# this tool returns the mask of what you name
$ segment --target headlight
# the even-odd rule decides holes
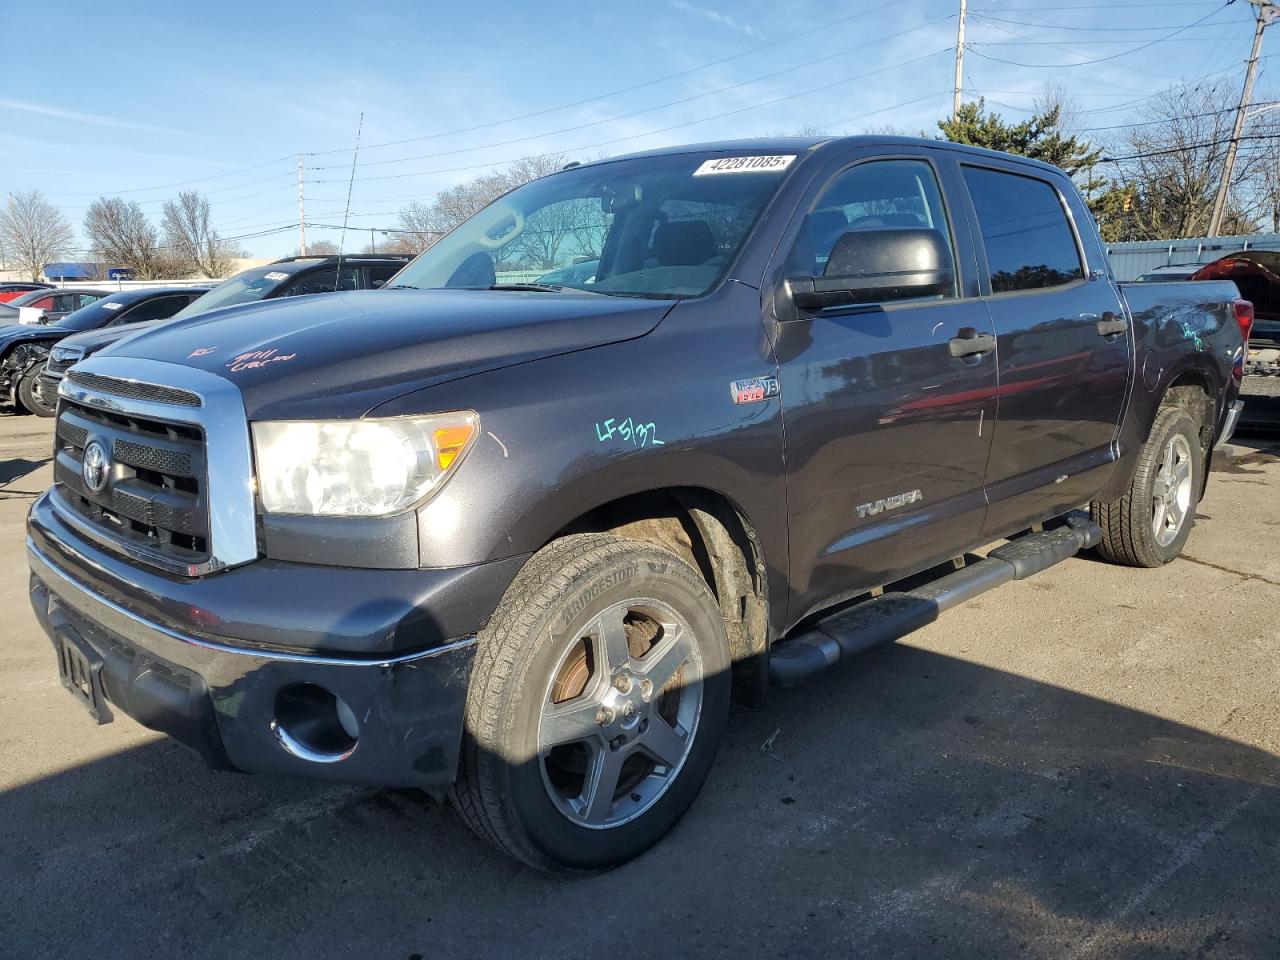
[[[50,356],[50,361],[56,365],[70,365],[79,361],[82,355],[82,350],[78,348],[67,348],[54,346],[51,351]]]
[[[263,508],[270,513],[327,516],[374,516],[394,513],[413,506],[439,487],[458,464],[479,431],[479,417],[472,411],[464,411],[426,416],[344,421],[265,421],[252,424],[259,492]]]

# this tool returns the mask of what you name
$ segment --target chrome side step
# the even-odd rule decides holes
[[[820,620],[813,629],[770,649],[769,675],[773,682],[782,686],[796,686],[847,657],[874,646],[892,642],[936,620],[942,612],[1002,584],[1031,576],[1099,543],[1102,530],[1086,517],[1072,516],[1066,525],[1049,530],[1026,534],[991,551],[986,557],[922,586],[905,591],[889,592]]]

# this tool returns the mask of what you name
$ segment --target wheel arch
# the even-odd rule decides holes
[[[570,534],[606,533],[659,545],[677,554],[701,574],[713,591],[725,622],[733,665],[733,693],[738,702],[753,706],[762,703],[767,693],[767,656],[769,633],[767,568],[758,534],[740,507],[721,492],[701,487],[665,487],[629,494],[590,508],[556,531],[547,544]]]

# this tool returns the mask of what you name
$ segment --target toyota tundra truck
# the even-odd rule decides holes
[[[383,289],[280,300],[144,330],[72,367],[58,390],[53,487],[32,505],[27,530],[31,604],[53,644],[62,682],[100,724],[122,713],[191,747],[213,766],[446,793],[474,831],[530,866],[583,872],[617,865],[657,842],[688,809],[712,765],[735,699],[761,707],[770,684],[797,685],[869,646],[899,638],[971,597],[1090,549],[1117,563],[1153,568],[1177,558],[1190,533],[1212,446],[1232,433],[1252,308],[1229,282],[1116,284],[1087,208],[1063,171],[1028,159],[924,139],[856,137],[741,141],[675,148],[569,167],[499,197],[402,269]],[[529,280],[588,259],[598,262],[588,283]]]

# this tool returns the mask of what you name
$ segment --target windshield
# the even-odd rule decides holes
[[[266,298],[291,276],[287,273],[269,265],[244,271],[226,280],[193,301],[173,316],[174,320],[188,318],[214,309],[256,301]]]
[[[702,295],[717,283],[737,253],[754,222],[794,160],[794,154],[780,156],[691,153],[629,159],[567,170],[522,186],[485,207],[422,254],[395,277],[394,287],[485,289],[504,284],[549,284],[607,295],[676,298]]]

